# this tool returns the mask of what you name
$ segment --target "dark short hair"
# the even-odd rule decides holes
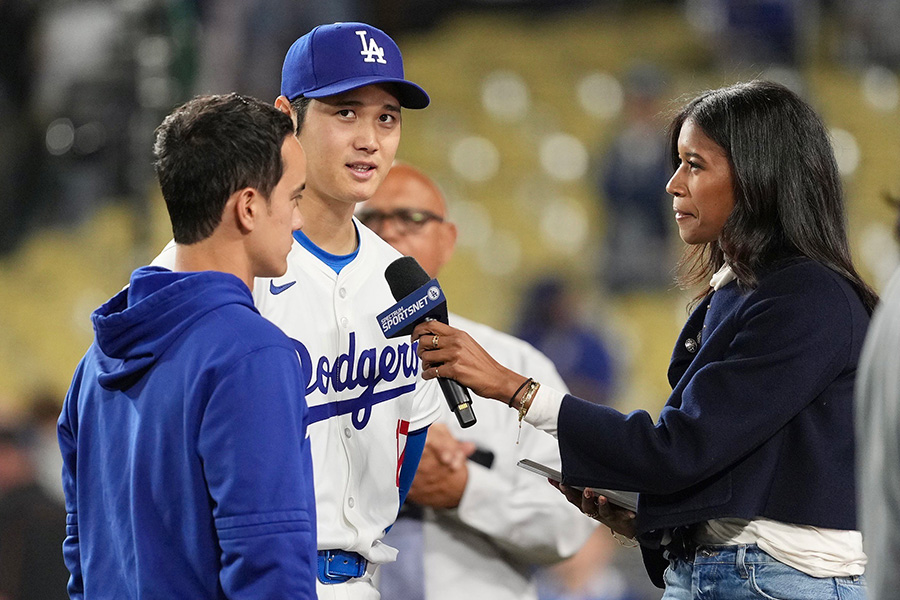
[[[751,81],[702,93],[686,105],[675,117],[669,127],[669,145],[674,169],[680,164],[677,143],[682,126],[689,119],[724,151],[733,174],[735,207],[725,224],[719,240],[704,245],[689,247],[681,261],[681,283],[691,285],[703,281],[724,264],[726,255],[741,284],[753,288],[762,274],[777,259],[804,256],[821,263],[847,278],[870,311],[877,301],[877,295],[859,276],[852,263],[847,236],[842,185],[827,129],[815,111],[797,95],[782,85],[765,81]]]
[[[303,96],[300,96],[290,101],[291,108],[296,115],[296,127],[295,134],[299,135],[302,129],[311,99]]]
[[[157,127],[154,148],[155,168],[172,225],[175,243],[192,244],[209,237],[221,221],[223,210],[228,199],[234,192],[249,187],[256,188],[266,199],[283,175],[281,148],[286,137],[292,134],[291,119],[273,106],[251,98],[232,93],[225,95],[199,96],[177,108]]]

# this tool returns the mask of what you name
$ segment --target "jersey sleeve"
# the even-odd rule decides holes
[[[402,507],[413,482],[414,477],[423,453],[427,436],[428,428],[412,432],[408,435],[399,476],[399,502]]]
[[[437,379],[423,380],[420,376],[416,383],[413,399],[409,430],[416,431],[427,427],[436,421],[440,415],[440,411],[446,404]]]
[[[267,347],[242,356],[217,384],[203,415],[198,444],[213,506],[214,521],[220,542],[222,570],[220,578],[225,596],[255,598],[315,598],[316,559],[315,510],[307,423],[308,411],[299,381],[301,377],[299,362],[295,352],[285,347]]]

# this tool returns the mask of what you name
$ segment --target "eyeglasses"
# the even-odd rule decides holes
[[[363,224],[377,233],[381,228],[386,220],[393,220],[400,233],[406,234],[418,231],[426,224],[431,221],[442,223],[444,219],[431,211],[399,208],[392,211],[381,211],[369,209],[362,209],[355,215]]]

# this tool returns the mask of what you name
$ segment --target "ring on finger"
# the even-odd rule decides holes
[[[432,338],[432,348],[434,349],[438,349],[439,343],[439,336],[435,333]]]
[[[435,377],[439,377],[439,367],[435,367]]]

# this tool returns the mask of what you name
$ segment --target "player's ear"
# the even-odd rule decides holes
[[[275,107],[291,118],[295,134],[297,130],[297,114],[293,111],[289,100],[284,95],[280,95],[275,102]]]
[[[290,116],[291,114],[291,108],[290,101],[284,95],[280,95],[275,101],[274,106],[282,112]]]
[[[234,201],[232,209],[234,212],[235,221],[237,225],[242,232],[248,232],[254,230],[259,216],[261,194],[255,189],[251,187],[247,187],[237,191],[233,195]]]

